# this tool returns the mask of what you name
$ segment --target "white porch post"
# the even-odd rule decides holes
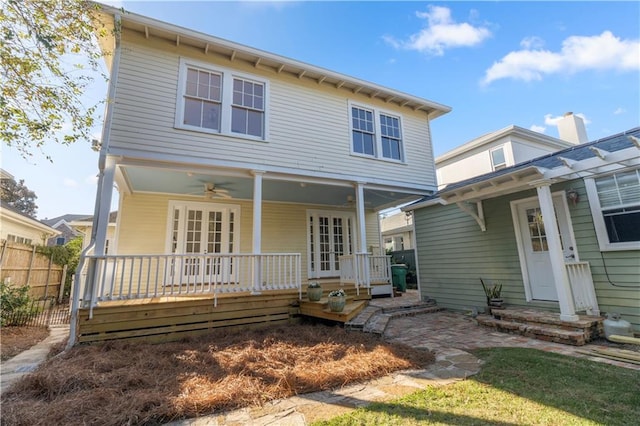
[[[367,254],[366,225],[365,224],[364,195],[364,183],[359,181],[356,185],[356,196],[357,218],[359,234],[359,244],[358,253],[362,255],[363,263],[362,268],[364,275],[363,279],[367,287],[370,287],[370,281],[369,260]]]
[[[575,308],[568,275],[565,265],[560,236],[551,193],[550,188],[551,182],[542,182],[536,186],[541,211],[544,223],[552,270],[560,308],[560,319],[566,321],[576,321],[580,318],[575,314]]]
[[[262,279],[261,270],[261,260],[260,256],[261,252],[261,231],[262,209],[262,184],[264,171],[254,170],[251,172],[254,177],[253,204],[253,244],[252,249],[254,257],[253,286],[252,294],[261,294],[261,283]]]
[[[103,178],[101,191],[98,195],[100,198],[100,203],[96,226],[95,243],[95,255],[105,255],[106,238],[109,221],[110,211],[112,199],[115,175],[115,162],[112,158],[107,157],[103,174]]]

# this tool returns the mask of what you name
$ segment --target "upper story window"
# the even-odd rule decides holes
[[[177,104],[176,127],[204,132],[246,137],[261,140],[266,139],[266,104],[267,82],[250,76],[240,75],[230,70],[222,69],[214,69],[210,65],[193,62],[182,59],[180,65],[180,78],[179,95]]]
[[[404,161],[404,156],[402,139],[401,122],[400,117],[395,116],[370,108],[360,106],[350,105],[351,122],[352,144],[352,153],[383,159],[399,161]]]
[[[585,179],[588,195],[599,243],[601,250],[619,250],[640,249],[640,170],[631,170],[591,179]]]
[[[507,167],[505,154],[503,146],[490,150],[492,166],[493,171],[503,169]]]

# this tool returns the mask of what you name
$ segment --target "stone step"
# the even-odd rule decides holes
[[[380,335],[384,335],[387,326],[392,317],[390,315],[386,314],[379,313],[379,314],[373,316],[365,325],[363,329],[364,333],[370,333]]]
[[[506,309],[492,309],[493,316],[499,319],[504,320],[529,324],[536,325],[554,325],[567,330],[572,330],[576,331],[589,329],[589,328],[601,326],[603,318],[596,316],[579,315],[578,321],[565,321],[560,319],[560,315],[557,313],[532,310]]]
[[[412,316],[420,314],[436,312],[442,310],[442,308],[435,306],[431,304],[425,304],[423,305],[418,305],[403,307],[399,307],[388,309],[383,309],[383,313],[393,317]]]
[[[367,322],[375,315],[381,312],[381,308],[379,308],[372,306],[367,306],[354,318],[346,323],[345,324],[345,328],[348,330],[363,330]]]
[[[499,319],[486,315],[478,315],[476,319],[480,325],[493,328],[500,332],[515,334],[533,338],[540,340],[576,346],[580,346],[585,345],[589,340],[588,333],[583,330],[579,331],[566,330],[558,327],[552,324],[546,325],[534,325]]]

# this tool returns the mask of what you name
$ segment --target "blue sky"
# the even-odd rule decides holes
[[[438,1],[310,2],[108,1],[127,10],[403,91],[452,107],[452,112],[431,122],[435,155],[439,155],[481,135],[513,124],[558,137],[554,121],[570,110],[584,118],[590,141],[640,126],[640,2],[544,2],[448,2]],[[93,213],[97,156],[87,145],[80,144],[70,147],[45,147],[55,162],[51,164],[38,154],[26,162],[14,151],[2,146],[2,167],[37,193],[38,218],[53,217],[68,213]],[[88,97],[105,96],[105,84],[96,84]],[[97,125],[95,134],[99,139],[101,130]]]

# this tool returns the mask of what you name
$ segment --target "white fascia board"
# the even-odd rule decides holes
[[[435,198],[433,199],[427,200],[422,202],[403,207],[400,210],[404,212],[416,210],[422,208],[440,204],[441,205],[445,205],[446,203],[440,198]]]

